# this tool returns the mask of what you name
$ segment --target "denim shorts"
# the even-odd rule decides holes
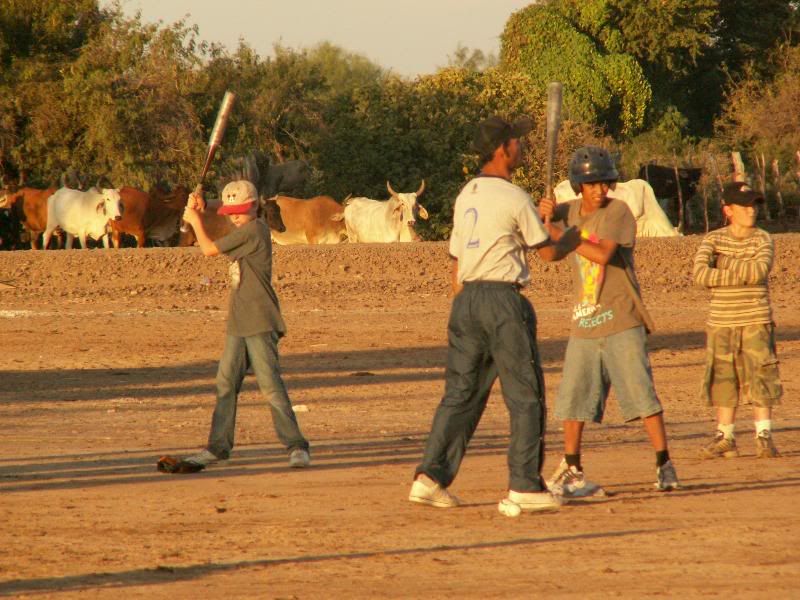
[[[562,378],[555,406],[555,416],[560,420],[602,422],[609,391],[613,385],[625,422],[661,413],[662,408],[655,391],[646,345],[646,333],[644,327],[639,326],[605,337],[591,339],[570,337],[566,352]]]

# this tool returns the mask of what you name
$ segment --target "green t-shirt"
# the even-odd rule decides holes
[[[556,216],[562,218],[567,226],[576,226],[584,239],[596,242],[603,239],[612,240],[618,244],[618,249],[607,265],[595,263],[574,252],[571,258],[573,285],[575,296],[572,319],[571,336],[582,338],[594,338],[605,337],[644,324],[632,296],[631,286],[624,279],[629,277],[637,289],[633,268],[633,252],[636,230],[636,224],[632,214],[624,202],[612,199],[603,207],[586,216],[580,214],[581,198],[560,205]]]
[[[231,289],[227,330],[228,335],[246,337],[266,332],[273,331],[282,337],[287,329],[280,313],[279,301],[275,292],[271,285],[272,247],[269,226],[261,219],[255,219],[214,242],[220,252],[228,256],[232,261],[229,270],[231,277]]]

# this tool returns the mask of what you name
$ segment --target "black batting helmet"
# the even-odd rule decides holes
[[[618,180],[619,176],[614,161],[607,150],[594,146],[584,146],[575,151],[569,165],[569,180],[573,191],[577,194],[581,192],[581,184],[586,183],[606,181],[611,182]]]

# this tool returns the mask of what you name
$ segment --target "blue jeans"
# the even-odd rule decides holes
[[[260,390],[269,403],[275,430],[279,439],[290,451],[296,449],[308,449],[309,445],[300,430],[280,373],[278,354],[278,336],[273,332],[266,332],[252,336],[246,337],[227,336],[224,351],[220,360],[216,378],[217,396],[217,403],[214,411],[207,449],[220,459],[227,459],[234,444],[234,439],[237,399],[248,368],[252,365]]]
[[[646,345],[646,332],[642,325],[606,337],[594,338],[582,338],[570,337],[566,352],[561,382],[555,406],[555,415],[558,419],[600,423],[603,418],[610,389],[613,386],[625,422],[648,417],[663,411],[655,390]]]

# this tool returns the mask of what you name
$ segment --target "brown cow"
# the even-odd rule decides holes
[[[285,232],[272,231],[273,240],[280,245],[298,244],[337,244],[347,237],[344,219],[344,207],[328,196],[318,196],[308,199],[300,199],[279,195],[264,201],[266,206],[277,204],[280,208],[280,212],[285,226]]]
[[[217,240],[231,232],[235,227],[226,215],[218,215],[216,211],[220,204],[218,199],[208,200],[206,208],[201,214],[202,223],[207,234],[213,240]],[[275,202],[263,204],[263,215],[272,233],[285,231],[285,226],[282,218],[281,209]],[[190,226],[188,232],[181,232],[178,246],[193,246],[196,242],[196,236]]]
[[[121,234],[128,234],[134,236],[137,243],[137,247],[141,248],[145,246],[145,218],[150,206],[150,195],[136,188],[126,186],[119,188],[120,198],[124,209],[121,220],[109,222],[114,249],[120,247]]]
[[[188,200],[189,191],[186,187],[178,185],[171,191],[167,191],[158,186],[150,189],[150,206],[145,218],[145,229],[146,237],[163,244],[174,244],[182,214]]]
[[[121,234],[133,235],[139,248],[144,247],[146,238],[152,239],[158,243],[167,244],[173,241],[178,230],[179,220],[188,198],[188,190],[182,186],[178,186],[170,193],[159,187],[154,187],[147,193],[132,187],[120,187],[120,194],[124,209],[122,220],[110,222],[112,240],[115,248],[120,248]]]
[[[56,188],[39,189],[27,187],[16,188],[11,187],[0,190],[0,209],[8,208],[23,224],[30,236],[31,248],[38,249],[38,238],[45,231],[47,224],[47,199],[55,192]]]

